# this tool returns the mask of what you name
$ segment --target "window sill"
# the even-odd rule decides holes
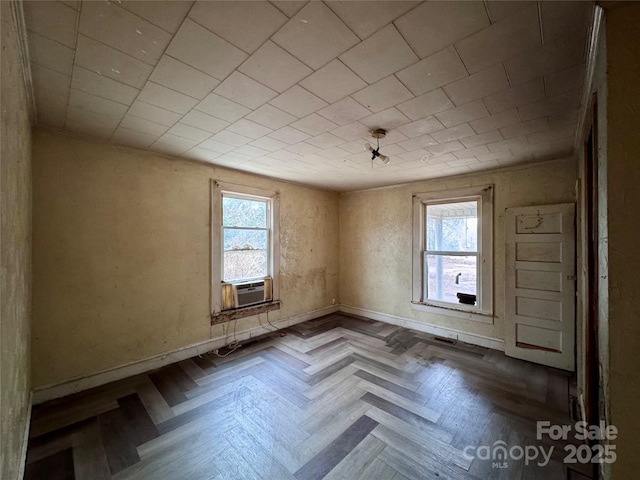
[[[227,322],[238,319],[280,309],[280,300],[276,300],[270,302],[229,310],[213,313],[211,315],[211,325],[214,325]]]
[[[436,305],[419,302],[413,302],[412,300],[411,305],[414,310],[432,313],[459,318],[462,319],[490,324],[494,324],[494,314],[485,312],[464,310],[440,305]]]

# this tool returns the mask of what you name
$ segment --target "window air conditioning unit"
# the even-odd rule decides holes
[[[235,308],[239,308],[266,302],[272,300],[272,277],[266,277],[265,279],[236,283],[222,283],[222,310],[226,310]]]

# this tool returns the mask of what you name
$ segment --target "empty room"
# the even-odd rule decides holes
[[[232,1],[49,1],[1,0],[1,102],[0,477],[4,480],[200,480],[635,479],[640,469],[639,367],[638,248],[640,189],[640,3],[573,1],[236,0]]]

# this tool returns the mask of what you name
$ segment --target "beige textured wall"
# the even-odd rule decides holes
[[[222,326],[210,327],[210,179],[280,191],[281,266],[281,310],[269,313],[270,322],[326,307],[338,296],[338,194],[332,193],[126,148],[80,140],[46,131],[36,131],[33,148],[34,218],[33,382],[35,388],[58,383],[168,352],[229,333]],[[266,318],[248,317],[237,322],[238,331],[266,322]]]
[[[474,175],[424,181],[386,189],[376,189],[340,195],[340,298],[342,304],[433,324],[493,338],[504,339],[504,235],[503,220],[504,210],[509,207],[574,202],[576,171],[575,161],[571,159],[526,167]],[[425,312],[411,309],[412,273],[412,193],[494,184],[494,303],[495,319],[493,325]]]
[[[607,149],[608,231],[602,232],[603,237],[608,236],[609,389],[610,421],[620,429],[617,441],[618,460],[611,466],[614,479],[637,478],[640,470],[640,436],[640,416],[637,405],[640,392],[638,347],[640,343],[640,311],[637,304],[640,299],[639,279],[640,257],[638,250],[638,233],[640,229],[640,216],[637,209],[640,204],[640,96],[638,89],[640,80],[640,2],[621,2],[606,13],[607,35],[608,94],[607,101]]]
[[[0,401],[1,408],[0,437],[0,478],[8,480],[18,479],[24,460],[21,455],[29,409],[30,375],[30,356],[29,352],[31,304],[31,175],[30,148],[31,136],[27,103],[18,52],[16,31],[13,27],[10,3],[3,0],[0,4],[0,15],[2,24],[1,59],[1,83],[0,192],[0,253],[1,269],[0,302]]]

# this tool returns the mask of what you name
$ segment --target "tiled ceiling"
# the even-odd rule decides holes
[[[572,153],[585,71],[585,51],[593,4],[589,2],[447,1],[412,2],[406,1],[119,1],[24,1],[38,123],[121,144],[340,191],[374,187],[562,157]],[[379,149],[392,160],[388,165],[372,160],[363,145],[373,141],[369,132],[377,127],[389,130]]]

